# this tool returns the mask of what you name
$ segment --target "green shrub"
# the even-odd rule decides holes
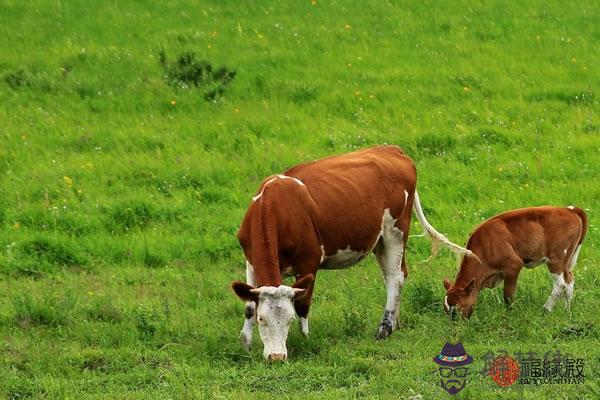
[[[168,61],[165,51],[161,50],[159,54],[161,64],[165,73],[165,79],[170,86],[185,89],[192,87],[200,89],[204,96],[205,100],[212,101],[222,96],[226,88],[236,76],[236,71],[230,69],[224,66],[216,68],[208,61],[204,60],[198,60],[194,52],[185,52],[179,55],[174,62]]]

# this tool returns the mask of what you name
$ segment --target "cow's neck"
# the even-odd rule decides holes
[[[262,263],[257,264],[261,266],[254,268],[255,273],[256,287],[269,286],[279,287],[282,283],[282,278],[279,269],[278,265],[274,265],[270,262],[262,262]]]
[[[261,206],[258,211],[260,216],[253,220],[252,229],[252,236],[250,253],[251,255],[251,262],[254,268],[254,273],[257,287],[266,286],[273,286],[278,287],[282,282],[281,274],[279,268],[279,249],[278,226],[275,216],[272,209],[267,202],[262,202]]]

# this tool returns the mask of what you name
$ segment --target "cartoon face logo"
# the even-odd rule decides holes
[[[471,356],[467,354],[461,343],[452,344],[446,341],[439,355],[433,358],[433,361],[438,364],[438,369],[440,377],[440,383],[443,389],[452,395],[458,393],[465,387],[469,370],[468,365],[474,360]]]

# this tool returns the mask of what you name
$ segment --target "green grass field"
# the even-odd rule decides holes
[[[467,387],[453,399],[600,399],[600,240],[597,221],[600,208],[600,9],[594,1],[417,2],[347,1],[234,2],[230,1],[115,2],[1,0],[0,6],[0,395],[9,398],[280,398],[452,398],[440,388],[433,359],[446,340],[460,340],[475,359]],[[540,311],[553,286],[545,266],[522,272],[514,308],[505,309],[500,288],[483,292],[471,321],[451,323],[442,311],[444,277],[455,277],[458,262],[447,250],[428,263],[429,242],[415,235],[408,242],[409,275],[401,299],[401,327],[384,343],[373,339],[385,302],[384,282],[372,256],[350,270],[320,273],[311,313],[311,337],[306,341],[294,325],[288,340],[289,363],[270,365],[262,361],[262,345],[256,331],[252,352],[243,351],[237,338],[243,322],[243,304],[229,289],[230,281],[244,278],[244,260],[235,235],[249,201],[263,178],[301,162],[381,143],[397,143],[415,159],[419,173],[418,187],[428,220],[455,242],[464,243],[472,229],[484,219],[507,209],[539,204],[578,205],[588,211],[590,227],[576,270],[575,300],[570,313],[560,303],[549,316]],[[585,385],[500,386],[479,374],[486,351],[561,351],[585,358]],[[412,236],[422,232],[414,222]]]

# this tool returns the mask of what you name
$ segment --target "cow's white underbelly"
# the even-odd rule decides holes
[[[323,254],[322,259],[320,264],[320,268],[325,269],[343,269],[353,266],[361,260],[375,248],[384,234],[385,231],[393,232],[398,231],[402,236],[402,232],[397,228],[395,226],[396,219],[394,219],[390,213],[390,210],[386,208],[383,213],[380,231],[369,249],[365,250],[355,250],[350,248],[350,246],[344,249],[338,249],[336,253],[331,255],[325,255],[323,246],[321,246]],[[403,244],[401,243],[401,252],[403,249]],[[407,191],[405,196],[408,197]],[[402,240],[400,237],[400,243]]]
[[[367,252],[363,251],[357,251],[353,250],[349,247],[342,250],[338,250],[334,255],[324,256],[322,261],[319,268],[326,269],[341,269],[350,267],[357,263],[364,258]]]

